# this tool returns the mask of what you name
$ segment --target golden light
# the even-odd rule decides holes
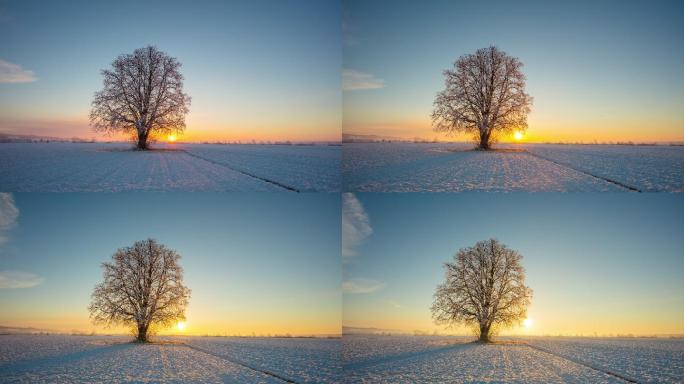
[[[169,142],[175,142],[177,139],[176,135],[170,134],[172,135],[168,135],[167,140]]]
[[[182,331],[184,330],[186,326],[185,322],[179,322],[178,324],[177,322],[177,327],[178,331]]]
[[[516,131],[514,134],[514,139],[517,140],[521,140],[523,137],[523,133],[519,131]]]
[[[531,328],[533,324],[533,320],[530,318],[526,318],[523,322],[524,327],[527,328]]]

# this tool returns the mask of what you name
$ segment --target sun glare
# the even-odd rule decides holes
[[[172,133],[172,135],[168,135],[167,140],[169,142],[175,142],[177,138],[175,134],[174,136]]]
[[[533,324],[533,320],[530,318],[526,318],[523,322],[524,327],[527,328],[531,328]]]
[[[186,326],[185,322],[181,322],[177,323],[177,328],[179,331],[183,331],[184,330]]]
[[[524,137],[523,136],[522,132],[518,131],[517,130],[514,134],[514,139],[516,140],[520,140]]]

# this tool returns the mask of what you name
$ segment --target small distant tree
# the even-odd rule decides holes
[[[95,287],[89,308],[91,319],[96,323],[108,325],[122,325],[132,327],[135,331],[137,341],[148,342],[149,331],[156,326],[168,326],[185,319],[184,313],[190,297],[190,290],[183,285],[183,270],[179,264],[180,256],[176,251],[169,249],[152,239],[135,242],[132,246],[118,249],[112,257],[112,261],[102,264],[104,280]]]
[[[532,290],[525,285],[525,271],[521,264],[522,256],[516,251],[508,248],[494,239],[478,242],[472,247],[460,249],[454,257],[454,261],[445,263],[445,280],[437,287],[431,309],[433,317],[437,324],[450,325],[461,324],[475,328],[481,342],[489,342],[491,334],[494,329],[519,323],[526,318],[528,306],[532,296]]]
[[[103,78],[103,89],[95,93],[90,116],[91,125],[98,131],[109,133],[121,132],[130,134],[135,138],[137,149],[143,150],[148,149],[148,139],[157,134],[181,133],[185,127],[185,116],[189,111],[191,98],[183,92],[183,77],[180,72],[181,62],[152,46],[137,49],[131,54],[123,54],[115,59],[110,69],[101,70]]]
[[[525,93],[525,77],[521,69],[523,65],[519,59],[508,55],[493,45],[460,57],[454,64],[454,68],[443,71],[445,79],[445,89],[438,93],[434,102],[434,109],[432,114],[433,126],[436,131],[451,133],[460,132],[474,134],[479,148],[485,150],[490,149],[492,141],[497,133],[509,133],[515,130],[524,131],[527,127],[527,116],[532,104],[532,97]]]

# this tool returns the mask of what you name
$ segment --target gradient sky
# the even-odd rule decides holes
[[[356,194],[355,205],[346,200],[343,240],[347,245],[344,267],[344,296],[343,325],[348,326],[413,331],[468,333],[464,328],[447,329],[432,324],[430,308],[435,287],[443,280],[443,266],[459,249],[493,237],[521,253],[527,273],[527,284],[535,291],[528,315],[533,321],[532,327],[511,329],[508,334],[552,335],[669,334],[684,334],[684,281],[681,273],[684,269],[684,219],[684,200],[681,196],[666,194],[480,194]]]
[[[137,194],[68,194],[64,195],[14,194],[14,204],[19,214],[12,221],[10,204],[0,205],[0,255],[0,286],[7,286],[9,276],[15,285],[32,286],[23,288],[0,288],[0,325],[44,328],[63,331],[80,330],[104,330],[89,323],[87,308],[93,288],[101,279],[101,263],[110,259],[116,249],[150,237],[181,253],[186,285],[192,290],[185,334],[284,334],[303,335],[340,333],[341,309],[340,231],[339,194],[163,194],[141,193]]]
[[[431,129],[430,115],[435,94],[443,88],[443,70],[451,67],[458,57],[492,44],[521,59],[527,79],[527,91],[535,98],[525,141],[684,141],[684,3],[680,1],[447,1],[380,1],[344,0],[343,66],[348,76],[342,80],[344,88],[356,88],[344,92],[343,129],[345,133],[373,134],[409,138],[416,136],[427,138],[439,137]]]
[[[118,55],[151,44],[179,59],[185,79],[185,90],[192,98],[191,112],[186,118],[187,130],[181,140],[339,140],[341,115],[340,73],[341,61],[341,4],[337,1],[297,0],[284,2],[276,0],[238,1],[131,1],[104,2],[94,1],[45,2],[12,0],[0,3],[0,132],[34,134],[65,137],[100,137],[88,127],[88,114],[93,93],[101,88],[100,70],[108,67]]]

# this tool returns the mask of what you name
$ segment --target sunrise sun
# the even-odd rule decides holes
[[[177,322],[177,327],[178,331],[183,331],[186,327],[186,326],[185,322],[179,322],[178,324]]]
[[[176,135],[172,134],[170,135],[168,135],[167,140],[169,142],[175,142],[177,139]]]
[[[514,139],[517,140],[521,140],[523,137],[523,133],[519,131],[516,131],[514,134]]]

